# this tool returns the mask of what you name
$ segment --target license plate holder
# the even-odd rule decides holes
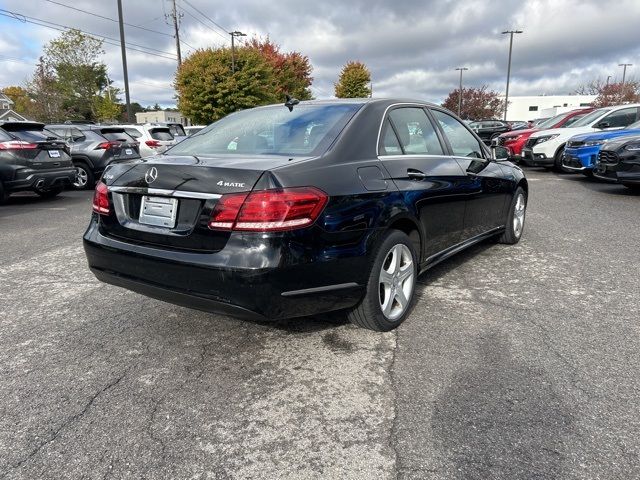
[[[48,153],[49,157],[52,158],[60,158],[60,154],[59,150],[49,150]]]
[[[139,223],[147,225],[157,226],[167,228],[175,228],[178,206],[178,198],[142,195],[139,219]]]
[[[131,149],[125,149],[125,154],[128,155],[133,155],[133,150]]]

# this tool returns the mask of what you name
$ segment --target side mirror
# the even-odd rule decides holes
[[[605,129],[610,127],[610,126],[609,122],[603,121],[596,124],[596,128]]]
[[[510,149],[506,147],[500,146],[492,146],[491,148],[492,158],[495,160],[506,160],[510,157],[511,153]]]

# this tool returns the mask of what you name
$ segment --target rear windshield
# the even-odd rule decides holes
[[[170,132],[169,128],[153,128],[149,129],[150,138],[161,141],[173,141],[173,136]]]
[[[125,128],[125,130],[129,135],[135,139],[139,138],[143,135],[142,134],[138,129],[134,128]]]
[[[257,108],[232,114],[210,125],[194,136],[189,137],[170,150],[171,155],[196,155],[234,154],[257,155],[264,154],[287,155],[305,155],[322,153],[334,140],[361,105],[357,104],[333,104],[331,105],[296,105],[291,112],[284,106],[273,106]]]
[[[31,142],[37,142],[49,140],[56,140],[60,139],[60,136],[53,132],[49,130],[42,128],[30,126],[24,129],[11,128],[10,133],[13,137],[26,141]]]
[[[203,127],[196,127],[192,128],[189,128],[187,132],[187,135],[191,136],[199,132],[205,128]]]
[[[170,125],[169,127],[170,131],[173,136],[185,136],[187,135],[182,125],[176,125],[178,124],[174,125]]]
[[[119,131],[108,130],[106,131],[101,131],[102,136],[103,136],[108,140],[113,141],[130,142],[134,142],[135,140],[123,130]]]

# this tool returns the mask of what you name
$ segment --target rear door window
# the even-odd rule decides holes
[[[153,128],[149,129],[149,133],[152,139],[160,141],[172,141],[174,138],[169,129],[170,128]]]
[[[392,110],[389,114],[389,117],[394,126],[399,138],[405,154],[424,155],[443,155],[444,153],[438,138],[434,127],[422,108],[414,107],[403,107]]]
[[[380,155],[401,155],[403,152],[397,137],[394,131],[388,118],[387,117],[383,125],[379,149]]]
[[[462,157],[484,158],[483,149],[474,135],[460,122],[450,115],[438,110],[432,110],[434,116],[440,125],[450,144],[454,155]]]

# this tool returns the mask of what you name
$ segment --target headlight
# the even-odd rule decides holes
[[[586,146],[595,146],[604,144],[606,142],[603,140],[596,140],[592,141],[587,141],[583,144]]]
[[[516,141],[522,137],[522,135],[516,135],[518,136],[507,137],[504,139],[506,143],[507,142],[512,142]]]
[[[628,151],[640,151],[640,143],[630,143],[626,145],[625,145],[624,149]]]
[[[555,138],[559,136],[559,134],[553,134],[555,135],[542,136],[537,138],[535,144],[537,145],[545,142]]]

